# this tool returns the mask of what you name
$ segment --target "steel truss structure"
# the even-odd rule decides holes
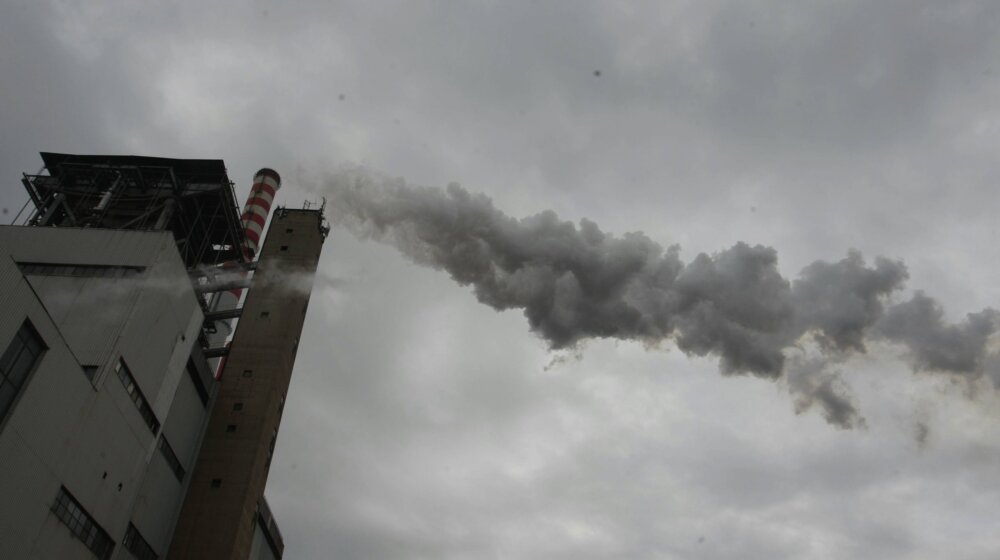
[[[221,160],[176,159],[132,156],[72,155],[42,152],[42,157],[48,174],[24,175],[22,181],[35,207],[24,223],[36,226],[172,231],[177,242],[178,249],[188,268],[216,265],[226,262],[244,262],[246,238],[240,219],[232,183]]]

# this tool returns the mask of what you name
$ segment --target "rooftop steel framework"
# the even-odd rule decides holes
[[[232,183],[221,160],[179,159],[136,156],[96,155],[76,155],[41,152],[47,174],[24,175],[22,181],[35,207],[24,220],[26,225],[40,226],[172,231],[182,258],[189,269],[226,262],[245,262],[246,237],[242,226]]]

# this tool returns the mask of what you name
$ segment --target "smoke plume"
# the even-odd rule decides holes
[[[865,425],[838,375],[829,365],[866,350],[866,343],[878,340],[903,345],[916,370],[944,372],[979,378],[988,362],[987,339],[997,331],[1000,317],[992,308],[970,315],[961,324],[946,324],[940,304],[920,292],[904,303],[890,304],[890,296],[901,290],[908,276],[904,263],[879,257],[871,265],[855,250],[837,262],[817,261],[804,268],[793,282],[783,277],[778,270],[778,256],[774,248],[740,243],[714,254],[699,254],[689,263],[682,262],[677,245],[665,248],[638,231],[615,237],[585,218],[578,225],[558,218],[551,210],[517,220],[496,209],[489,198],[452,184],[445,189],[411,186],[355,168],[343,170],[329,177],[326,185],[331,219],[357,235],[393,245],[415,262],[448,272],[457,283],[471,286],[478,300],[498,310],[522,309],[532,330],[546,340],[552,349],[564,349],[592,337],[636,340],[654,344],[670,338],[685,353],[717,356],[723,374],[749,374],[772,379],[785,377],[800,412],[816,404],[830,423],[846,428]],[[804,343],[819,348],[819,358],[797,357]]]

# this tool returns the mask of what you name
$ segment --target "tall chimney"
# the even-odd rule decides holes
[[[241,221],[247,241],[243,251],[247,261],[252,261],[258,252],[267,218],[273,203],[276,192],[280,189],[281,181],[280,176],[274,169],[262,168],[255,174],[252,186],[241,216]],[[230,290],[219,292],[208,305],[212,311],[236,309],[243,294],[243,288],[234,288]],[[215,322],[215,332],[209,336],[210,347],[222,347],[233,333],[234,320],[219,320]],[[218,380],[225,365],[225,358],[209,360]]]
[[[280,175],[271,168],[262,168],[255,174],[252,187],[242,214],[241,219],[247,239],[248,261],[257,254],[262,234],[275,194],[280,188],[281,182]]]

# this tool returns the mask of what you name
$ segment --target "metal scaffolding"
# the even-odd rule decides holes
[[[189,269],[201,266],[244,261],[246,238],[241,224],[232,183],[221,160],[201,160],[122,156],[72,155],[42,152],[42,157],[48,174],[25,174],[22,181],[34,206],[24,223],[36,226],[172,231],[180,253]]]

